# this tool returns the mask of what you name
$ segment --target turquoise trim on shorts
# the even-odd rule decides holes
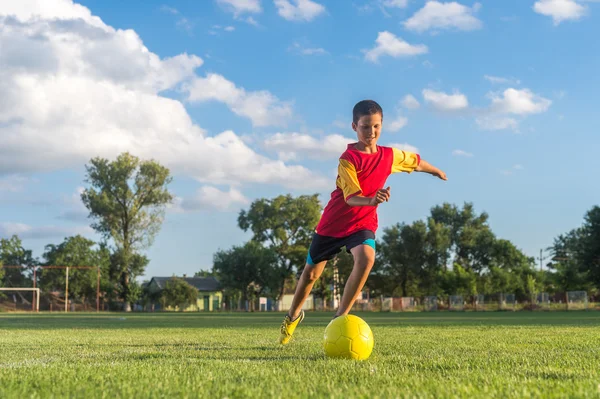
[[[310,253],[308,253],[307,260],[306,259],[307,264],[310,264],[308,265],[314,266],[314,263],[310,255]]]
[[[364,241],[363,244],[370,246],[375,250],[376,250],[376,243],[374,239],[368,239]]]

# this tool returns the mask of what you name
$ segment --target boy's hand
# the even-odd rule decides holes
[[[390,193],[391,187],[387,187],[386,189],[379,189],[376,194],[375,196],[371,197],[370,205],[375,206],[383,202],[388,202],[390,197]]]
[[[434,166],[422,159],[421,158],[419,166],[415,170],[419,172],[424,172],[430,174],[439,178],[445,181],[447,180],[447,178],[445,172]]]
[[[447,177],[445,173],[441,170],[437,169],[438,170],[434,172],[433,175],[445,181],[447,180]]]

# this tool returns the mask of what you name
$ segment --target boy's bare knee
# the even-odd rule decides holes
[[[375,251],[371,247],[364,245],[356,247],[351,251],[354,257],[354,266],[361,268],[366,268],[364,269],[370,268],[374,265],[375,261]]]
[[[314,283],[320,276],[322,272],[324,266],[323,262],[315,265],[311,265],[307,264],[304,269],[303,272],[304,279],[309,283]]]
[[[308,270],[307,269],[307,274],[306,276],[307,278],[311,283],[316,281],[319,277],[319,274],[315,267],[313,267]]]

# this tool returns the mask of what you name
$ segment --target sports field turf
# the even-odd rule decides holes
[[[326,359],[322,353],[321,342],[324,329],[331,317],[331,313],[309,313],[289,346],[281,348],[276,343],[282,314],[265,313],[247,314],[0,314],[0,398],[138,398],[335,397],[339,398],[456,397],[545,397],[600,397],[600,312],[491,313],[356,313],[369,323],[375,336],[375,347],[370,359],[363,362]]]

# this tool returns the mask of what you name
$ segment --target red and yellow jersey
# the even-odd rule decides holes
[[[331,197],[322,215],[315,233],[320,235],[334,237],[344,237],[360,230],[369,230],[376,232],[378,225],[377,206],[351,206],[346,203],[347,199],[358,195],[366,197],[373,197],[378,190],[383,188],[389,175],[402,172],[412,173],[420,164],[420,155],[390,147],[377,146],[377,152],[372,154],[363,153],[355,149],[356,143],[351,143],[340,157],[336,182],[336,189],[331,193]]]

